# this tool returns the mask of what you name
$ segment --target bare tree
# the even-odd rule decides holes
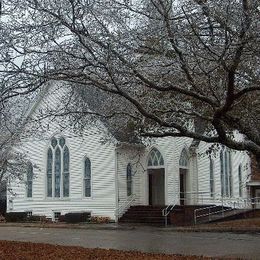
[[[1,107],[0,114],[0,133],[1,131],[0,140],[0,199],[6,189],[8,181],[16,180],[25,181],[24,177],[26,176],[28,161],[25,154],[21,151],[19,147],[21,135],[22,127],[25,121],[25,117],[24,117],[26,109],[25,102],[19,103],[15,101],[5,104],[5,107]]]
[[[62,1],[54,0],[10,0],[5,7],[10,16],[5,23],[8,39],[8,47],[12,52],[9,59],[4,62],[1,77],[5,85],[14,86],[13,82],[19,79],[24,89],[33,90],[47,80],[63,80],[72,84],[71,94],[66,102],[70,108],[70,113],[80,119],[91,112],[85,102],[93,97],[89,89],[104,93],[104,103],[100,105],[95,104],[95,113],[109,119],[118,118],[115,122],[128,123],[136,134],[143,136],[157,137],[172,136],[180,137],[185,136],[211,143],[221,143],[236,150],[246,150],[252,153],[260,160],[260,128],[259,120],[260,104],[259,65],[260,61],[259,44],[260,37],[259,6],[258,1],[242,0],[206,0],[202,1],[196,0],[176,1],[170,0],[124,1],[116,0],[104,1],[66,0]],[[244,138],[237,138],[237,134],[242,135]],[[17,65],[17,55],[21,61]],[[2,94],[1,99],[6,99]]]

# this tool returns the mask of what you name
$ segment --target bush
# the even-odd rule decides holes
[[[93,223],[101,224],[104,223],[110,223],[111,221],[110,217],[93,216],[92,218],[91,216],[90,222]]]
[[[27,219],[26,220],[30,222],[46,222],[46,217],[44,216],[37,215],[33,215],[31,216],[27,216]]]
[[[0,223],[3,222],[5,222],[6,221],[4,216],[0,214]]]
[[[6,200],[0,199],[0,215],[1,215],[5,216],[6,212]]]
[[[58,219],[59,222],[65,222],[65,215],[60,215]]]
[[[27,220],[27,212],[8,212],[10,213],[6,213],[5,218],[7,222],[22,222]]]
[[[69,213],[65,214],[64,218],[65,222],[70,223],[76,223],[85,222],[89,221],[91,215],[90,212],[82,212],[80,213]]]

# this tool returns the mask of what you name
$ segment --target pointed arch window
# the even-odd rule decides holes
[[[89,158],[85,158],[84,165],[84,197],[91,197],[91,162]]]
[[[148,159],[148,167],[152,167],[163,166],[164,164],[164,160],[161,154],[158,149],[154,148],[153,148],[150,153]]]
[[[64,137],[57,138],[53,137],[51,140],[47,153],[47,197],[53,197],[58,198],[65,197],[69,197],[69,162],[70,164],[69,157],[69,150],[66,145],[66,141]]]
[[[27,173],[27,185],[26,189],[27,187],[26,192],[27,198],[32,198],[32,192],[33,176],[33,167],[31,163],[28,164]]]
[[[55,171],[54,169],[55,175],[54,173],[55,177],[55,197],[60,197],[60,186],[61,180],[60,182],[61,176],[61,154],[60,149],[58,146],[55,151]]]
[[[70,161],[69,154],[69,150],[67,146],[65,146],[63,153],[63,196],[65,197],[69,197],[69,159]]]
[[[53,166],[52,168],[53,162],[53,153],[51,148],[48,149],[47,158],[47,197],[52,197],[52,170]]]
[[[231,197],[233,192],[232,181],[232,163],[231,152],[226,149],[222,149],[220,152],[220,157],[221,175],[221,195],[227,197]]]
[[[188,168],[189,164],[189,158],[187,150],[184,148],[181,153],[179,161],[179,164],[180,168]]]
[[[238,168],[238,173],[239,187],[239,197],[242,197],[242,165],[240,164]]]
[[[210,172],[210,196],[213,197],[214,197],[215,189],[214,173],[214,162],[212,158],[210,158],[210,164],[209,166],[210,170],[209,168]]]
[[[132,167],[130,163],[127,165],[127,177],[126,175],[127,179],[127,196],[131,196],[132,194]]]

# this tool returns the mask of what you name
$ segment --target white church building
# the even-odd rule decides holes
[[[237,203],[249,200],[251,196],[249,186],[251,175],[250,159],[246,152],[233,151],[224,147],[218,150],[215,156],[210,157],[206,155],[206,151],[210,145],[202,142],[196,142],[188,138],[176,138],[170,137],[154,139],[148,146],[116,142],[102,142],[103,136],[107,130],[101,123],[101,130],[94,126],[86,128],[83,135],[78,135],[68,129],[61,131],[60,126],[54,122],[48,124],[48,130],[40,136],[23,138],[19,149],[24,152],[30,162],[24,181],[14,181],[9,184],[9,191],[7,201],[7,212],[27,212],[34,215],[43,215],[54,220],[57,216],[72,212],[91,212],[91,216],[105,216],[116,222],[131,206],[158,206],[165,208],[170,205],[219,205],[222,200]],[[52,87],[33,105],[29,113],[29,117],[34,117],[46,104],[55,103],[60,96]]]

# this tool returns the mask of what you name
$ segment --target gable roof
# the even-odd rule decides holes
[[[138,145],[138,146],[142,145],[140,141],[134,135],[134,129],[127,124],[111,124],[111,121],[107,120],[106,117],[97,117],[97,121],[101,123],[101,125],[105,127],[111,136],[116,141],[117,145],[120,144],[125,146],[130,144],[134,146]],[[86,106],[90,113],[90,115],[92,111],[97,111],[98,114],[102,114],[100,107],[102,107],[103,102],[106,102],[107,94],[93,88],[89,87],[90,88],[84,87],[84,92],[80,93],[79,91],[78,95],[82,94],[82,101],[86,103]],[[21,130],[22,131],[32,116],[48,94],[52,88],[58,86],[59,88],[64,86],[69,88],[70,87],[67,83],[60,81],[58,82],[53,80],[48,82],[43,86],[38,94],[35,98],[26,115]],[[86,112],[84,110],[83,117]]]

